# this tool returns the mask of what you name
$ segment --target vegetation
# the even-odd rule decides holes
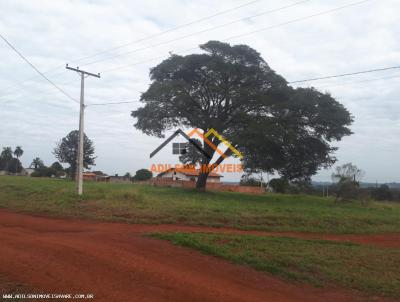
[[[19,146],[13,151],[11,147],[3,147],[3,149],[1,153],[0,154],[0,170],[3,170],[9,173],[20,173],[22,170],[22,165],[19,159],[20,156],[22,156],[23,152],[22,148]],[[14,159],[13,155],[17,156]]]
[[[274,172],[289,180],[309,180],[319,168],[329,166],[336,161],[333,155],[337,148],[331,146],[332,143],[351,133],[348,127],[353,121],[349,112],[329,94],[319,92],[313,88],[293,88],[287,85],[286,80],[272,70],[258,52],[246,45],[231,45],[216,41],[210,41],[200,46],[204,53],[184,56],[172,55],[151,70],[150,75],[152,82],[148,90],[141,95],[144,106],[132,112],[132,117],[137,119],[135,127],[146,134],[162,137],[166,130],[176,127],[200,128],[204,133],[212,128],[225,137],[237,148],[243,152],[243,163],[247,169]],[[218,166],[227,157],[233,154],[229,148],[214,163],[210,162],[216,150],[203,140],[204,151],[211,157],[202,157],[202,165]],[[197,181],[197,188],[204,191],[209,172],[201,171]],[[208,138],[216,147],[222,143],[218,137],[212,134]]]
[[[76,172],[76,162],[78,150],[79,131],[75,130],[70,132],[67,136],[63,138],[58,142],[56,147],[53,152],[57,159],[62,163],[66,163],[70,165],[68,172],[69,176],[73,179]],[[95,157],[94,155],[95,151],[93,142],[84,134],[83,153],[84,153],[83,160],[83,167],[87,169],[91,166],[95,164]]]
[[[57,179],[46,179],[4,176],[0,180],[0,207],[21,211],[41,213],[58,216],[72,216],[113,221],[121,221],[131,223],[176,223],[190,225],[199,225],[273,231],[321,232],[328,233],[369,233],[400,232],[400,205],[395,203],[370,203],[366,205],[356,202],[334,204],[334,198],[324,198],[317,196],[276,194],[254,195],[226,192],[207,192],[203,194],[197,191],[174,188],[164,188],[141,185],[134,185],[85,182],[85,194],[79,198],[74,192],[74,182]]]
[[[279,237],[264,237],[247,235],[208,234],[194,233],[159,233],[151,236],[161,239],[169,240],[176,244],[194,248],[208,254],[224,258],[236,263],[248,265],[258,270],[265,271],[289,280],[300,282],[308,282],[315,286],[325,286],[336,285],[359,290],[372,294],[383,295],[400,298],[400,250],[361,245],[320,240],[309,240]]]
[[[179,156],[179,161],[184,164],[186,165],[190,165],[194,166],[199,165],[202,163],[204,155],[196,148],[194,144],[196,144],[199,148],[203,149],[203,146],[200,140],[195,138],[192,138],[190,143],[187,144],[187,147],[184,153]]]
[[[36,170],[30,175],[33,177],[58,177],[65,176],[66,174],[64,169],[60,163],[59,162],[55,162],[49,167],[48,167],[40,160],[41,164],[36,166],[38,167],[34,169]]]
[[[146,169],[139,169],[141,170],[137,170],[135,176],[131,179],[134,181],[143,181],[151,179],[153,176],[152,172]]]
[[[359,191],[360,181],[364,174],[364,172],[356,166],[350,163],[348,163],[341,166],[336,167],[336,171],[332,175],[332,179],[336,184],[336,201],[340,200],[343,201],[353,200],[359,198],[360,189]]]

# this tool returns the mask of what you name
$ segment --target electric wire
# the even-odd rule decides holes
[[[0,32],[0,38],[15,52],[34,70],[42,77],[54,87],[67,97],[69,99],[79,104],[79,101],[78,101],[57,85],[45,75],[29,61],[26,57],[11,44]]]

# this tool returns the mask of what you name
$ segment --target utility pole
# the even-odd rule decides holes
[[[79,131],[78,148],[77,156],[76,163],[77,161],[76,168],[76,190],[79,196],[83,194],[83,168],[84,146],[84,111],[85,107],[84,98],[84,82],[85,76],[91,76],[95,77],[100,78],[100,74],[95,74],[84,71],[79,69],[79,67],[75,68],[70,68],[67,63],[66,68],[67,69],[80,73],[81,79],[80,105]]]

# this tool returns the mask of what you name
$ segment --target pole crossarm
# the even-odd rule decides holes
[[[73,68],[68,66],[70,65],[66,64],[66,69],[67,69],[78,72],[79,73],[83,73],[83,74],[99,78],[101,77],[100,74],[101,73],[96,74],[92,73],[79,69],[79,67]]]

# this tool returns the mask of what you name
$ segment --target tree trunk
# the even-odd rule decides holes
[[[206,189],[207,180],[208,176],[208,173],[204,173],[200,172],[198,179],[196,183],[196,189],[200,191],[205,191]]]

